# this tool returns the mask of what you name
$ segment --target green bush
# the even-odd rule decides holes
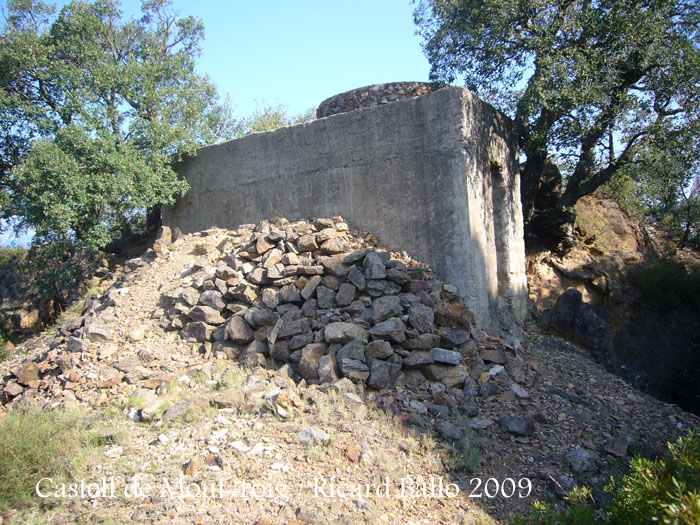
[[[8,246],[0,247],[0,269],[3,269],[26,255],[28,249],[21,247]]]
[[[474,473],[482,458],[482,453],[483,441],[473,432],[469,432],[462,438],[454,442],[452,446],[452,450],[447,462],[448,468],[452,471],[460,471],[468,473]]]
[[[0,325],[0,362],[1,362],[7,357],[7,353],[5,349],[5,345],[9,338],[2,327]]]
[[[53,477],[54,484],[63,482],[67,483],[78,479],[89,461],[91,452],[98,443],[96,435],[90,431],[90,426],[85,421],[85,414],[81,411],[44,411],[34,408],[13,411],[0,420],[0,441],[2,448],[0,455],[0,511],[24,507],[43,502],[35,493],[36,483],[43,477]]]
[[[608,183],[601,187],[601,191],[602,195],[617,202],[628,215],[635,220],[641,220],[644,214],[643,199],[643,190],[640,186],[629,173],[622,173],[611,179]]]
[[[618,480],[613,478],[606,490],[612,494],[612,502],[606,507],[596,511],[590,491],[586,488],[577,488],[570,494],[566,505],[553,505],[543,502],[535,502],[529,515],[518,515],[510,521],[515,525],[580,525],[593,523],[610,524],[640,524],[697,525],[700,521],[700,432],[692,431],[687,435],[668,445],[669,451],[663,459],[653,461],[638,457],[630,461],[630,472]]]
[[[669,452],[664,459],[652,461],[636,457],[630,464],[630,472],[619,481],[612,479],[610,486],[613,498],[610,510],[610,517],[614,523],[638,523],[695,524],[700,523],[700,433],[694,431],[674,443],[668,443]]]
[[[681,309],[690,309],[700,314],[700,271],[688,272],[683,264],[670,256],[662,259],[640,263],[631,268],[629,275],[644,299],[654,307],[662,312],[669,312]]]
[[[561,505],[551,505],[545,502],[533,502],[531,514],[527,516],[518,515],[510,522],[514,525],[588,525],[592,523],[596,523],[596,513],[590,490],[585,487],[576,487],[569,495],[566,499],[569,504]]]

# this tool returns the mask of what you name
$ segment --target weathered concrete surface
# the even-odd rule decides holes
[[[352,227],[373,232],[385,246],[406,251],[417,259],[430,264],[441,277],[457,286],[479,327],[516,336],[525,314],[526,284],[522,220],[515,143],[511,121],[463,88],[450,87],[416,98],[337,115],[200,149],[197,156],[184,162],[177,171],[188,180],[192,190],[172,207],[164,210],[164,223],[190,233],[214,226],[229,227],[280,216],[293,219],[342,215]]]

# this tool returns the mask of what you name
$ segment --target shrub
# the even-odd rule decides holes
[[[545,502],[537,502],[533,503],[531,512],[529,516],[517,516],[510,522],[514,525],[524,525],[528,524],[537,525],[588,525],[592,523],[596,523],[596,514],[590,490],[585,487],[577,487],[567,496],[568,505],[551,505]]]
[[[636,265],[630,270],[629,275],[644,299],[657,309],[663,312],[669,312],[681,309],[691,309],[700,314],[700,271],[695,270],[689,273],[683,264],[671,257],[666,257],[658,260],[644,262]]]
[[[695,524],[700,523],[700,433],[693,431],[674,443],[668,443],[669,452],[665,458],[652,461],[636,457],[630,464],[630,473],[618,481],[612,480],[610,486],[613,496],[610,515],[614,523],[640,523]]]
[[[1,362],[7,357],[7,353],[5,349],[5,345],[9,338],[2,327],[0,325],[0,362]]]
[[[97,444],[96,436],[90,432],[90,425],[85,422],[85,415],[82,411],[52,412],[32,408],[12,411],[0,421],[0,442],[2,446],[0,457],[0,511],[28,506],[41,502],[35,492],[36,483],[43,477],[53,477],[54,483],[69,482],[79,477],[90,457],[90,453]]]
[[[619,480],[613,478],[606,490],[612,494],[612,501],[607,507],[596,512],[590,491],[584,487],[575,489],[567,498],[569,505],[552,505],[542,502],[535,502],[529,516],[518,515],[511,521],[515,525],[535,524],[540,525],[573,525],[594,523],[623,524],[647,524],[692,525],[700,523],[700,432],[692,431],[684,437],[668,445],[669,451],[663,459],[653,461],[638,457],[630,461],[630,472]]]
[[[613,177],[609,182],[601,187],[601,191],[602,195],[613,200],[619,204],[623,210],[635,220],[641,220],[644,214],[643,199],[643,189],[635,181],[629,173],[620,173],[617,177]]]
[[[8,246],[0,247],[0,269],[4,269],[15,262],[24,258],[27,252],[26,248],[20,247]]]

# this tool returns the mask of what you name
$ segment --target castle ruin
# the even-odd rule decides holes
[[[518,168],[518,149],[512,121],[464,88],[453,87],[431,90],[431,85],[423,83],[394,83],[358,89],[332,97],[320,105],[317,120],[202,148],[177,168],[191,188],[188,194],[163,211],[163,223],[190,233],[215,226],[226,228],[276,217],[286,217],[290,220],[341,215],[352,227],[376,234],[380,242],[391,249],[404,250],[416,259],[429,264],[441,278],[455,285],[474,316],[478,327],[516,340],[526,313],[527,290]]]

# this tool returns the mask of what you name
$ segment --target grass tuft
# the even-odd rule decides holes
[[[69,483],[79,479],[89,463],[92,454],[99,445],[99,436],[92,430],[91,423],[86,422],[84,410],[58,411],[47,411],[33,408],[12,411],[0,421],[0,442],[2,446],[0,457],[0,511],[37,505],[44,501],[37,496],[35,487],[40,478],[51,477],[54,483]]]

